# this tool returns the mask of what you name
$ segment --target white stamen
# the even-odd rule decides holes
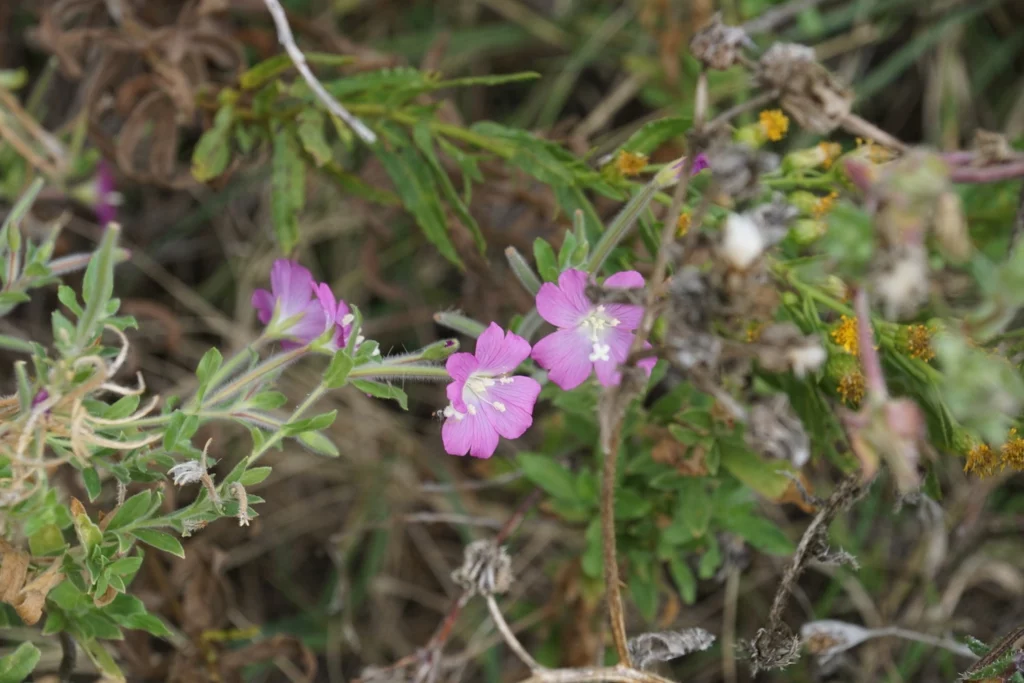
[[[477,411],[475,406],[471,404],[467,404],[467,410],[469,415],[476,415]]]
[[[609,357],[610,345],[601,344],[596,341],[593,345],[593,350],[588,359],[592,362],[603,361],[610,361],[610,355]]]
[[[351,324],[355,319],[353,314],[347,314],[341,318],[341,322],[343,326],[347,326]]]
[[[442,414],[445,418],[449,418],[454,417],[456,421],[460,421],[465,418],[465,414],[462,413],[455,409],[453,405],[449,403],[449,405],[445,407]]]
[[[604,336],[604,331],[609,328],[614,328],[620,325],[621,321],[607,314],[605,305],[598,305],[585,317],[580,321],[579,325],[587,331],[589,339],[596,344],[602,340]]]
[[[502,403],[498,401],[494,401],[492,405],[493,408],[500,413],[506,412],[506,406]]]
[[[506,385],[514,383],[514,378],[506,376],[504,376],[498,379],[499,383],[503,385]]]

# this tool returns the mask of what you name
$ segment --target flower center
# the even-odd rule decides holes
[[[492,401],[487,398],[488,389],[498,383],[505,385],[514,383],[514,379],[505,375],[496,378],[490,376],[473,373],[466,380],[463,391],[463,398],[469,415],[477,415],[477,404],[482,403],[489,405],[496,411],[500,413],[506,412],[507,406],[499,400]],[[462,413],[449,404],[442,413],[446,417],[453,417],[459,421],[465,418],[466,413]]]
[[[580,321],[579,326],[587,335],[592,344],[592,351],[589,357],[590,362],[605,361],[610,361],[610,346],[601,342],[605,335],[605,331],[620,325],[622,322],[608,314],[604,305],[599,305],[594,308]]]

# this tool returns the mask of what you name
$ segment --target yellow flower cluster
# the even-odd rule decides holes
[[[830,333],[832,340],[846,352],[855,356],[859,354],[859,349],[857,333],[858,331],[856,319],[842,314],[839,324]]]
[[[826,195],[818,198],[812,210],[812,213],[815,218],[821,218],[831,210],[838,196],[837,191],[833,191]]]
[[[840,144],[833,142],[823,141],[818,143],[818,148],[824,158],[822,165],[825,170],[829,169],[834,161],[842,152],[842,148]]]
[[[998,456],[989,445],[983,443],[975,445],[969,450],[963,472],[973,474],[982,478],[994,475],[998,471],[1008,468],[1018,471],[1024,471],[1024,438],[1018,435],[1017,428],[1012,428],[1009,433],[1006,442],[1001,446]]]
[[[910,357],[927,362],[935,357],[935,353],[930,345],[931,332],[928,327],[922,324],[918,324],[909,326],[906,339],[906,349],[909,353]]]
[[[759,123],[766,137],[772,141],[779,141],[785,136],[788,131],[789,125],[789,119],[780,109],[761,111],[759,115]]]
[[[677,222],[677,237],[683,237],[688,233],[691,223],[691,218],[688,212],[681,213]]]
[[[637,175],[647,167],[648,158],[645,154],[630,152],[622,149],[616,159],[616,167],[624,176],[629,177]]]
[[[881,164],[891,160],[894,156],[892,152],[886,148],[870,140],[866,140],[858,137],[856,141],[858,148],[863,150],[868,160],[876,164]]]
[[[837,391],[845,403],[854,407],[858,406],[864,397],[865,391],[865,380],[864,376],[860,370],[854,370],[841,377],[837,387]]]

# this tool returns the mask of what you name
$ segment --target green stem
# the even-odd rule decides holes
[[[292,422],[298,419],[318,400],[328,391],[327,387],[321,383],[312,391],[302,403],[298,405],[285,424]],[[284,430],[277,430],[267,441],[249,455],[246,460],[246,468],[252,465],[256,460],[282,440],[284,437]]]
[[[591,274],[597,274],[612,251],[625,237],[633,226],[644,209],[648,206],[659,190],[658,184],[652,181],[641,189],[641,191],[632,197],[603,234],[595,247],[587,266],[587,271]]]
[[[411,364],[401,364],[395,365],[370,363],[352,369],[348,376],[351,379],[377,379],[381,378],[443,380],[451,379],[445,367]]]
[[[309,345],[305,345],[295,349],[270,357],[263,363],[258,365],[226,385],[211,396],[203,400],[202,406],[211,406],[224,400],[253,382],[268,374],[277,370],[300,357],[309,351]]]

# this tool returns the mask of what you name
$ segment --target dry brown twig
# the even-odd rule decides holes
[[[263,0],[273,19],[276,27],[279,41],[285,49],[303,78],[317,97],[327,108],[334,115],[344,121],[366,144],[373,145],[377,139],[375,133],[350,112],[328,92],[312,72],[303,53],[297,46],[284,9],[278,0]]]

